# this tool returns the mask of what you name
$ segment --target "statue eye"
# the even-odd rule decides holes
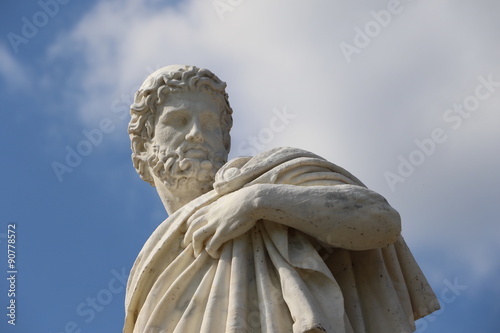
[[[201,118],[203,125],[204,128],[208,129],[212,129],[220,127],[220,121],[217,115],[212,112],[207,112],[203,114]]]
[[[167,117],[165,124],[176,128],[180,128],[184,127],[188,124],[188,120],[186,116],[182,114],[174,113]]]

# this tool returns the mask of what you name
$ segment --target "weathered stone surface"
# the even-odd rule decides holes
[[[131,109],[132,118],[129,127],[135,167],[143,179],[155,187],[169,215],[145,244],[132,269],[127,287],[125,333],[144,332],[408,332],[416,330],[413,321],[439,308],[435,296],[400,235],[401,227],[399,215],[382,196],[366,188],[358,179],[342,168],[312,153],[294,148],[279,148],[250,157],[242,157],[226,162],[230,146],[231,110],[223,82],[207,69],[177,65],[163,68],[150,75],[139,90]]]

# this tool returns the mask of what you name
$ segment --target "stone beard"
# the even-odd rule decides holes
[[[212,189],[216,172],[223,166],[226,161],[226,154],[221,152],[215,153],[202,146],[196,146],[196,149],[206,153],[207,159],[192,158],[186,157],[186,151],[192,148],[189,144],[184,144],[175,149],[168,148],[164,149],[160,149],[156,144],[153,148],[153,153],[148,160],[148,165],[156,176],[170,189],[175,190],[192,186],[202,189],[202,192],[207,192]]]

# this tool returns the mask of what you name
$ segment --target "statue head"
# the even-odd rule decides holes
[[[215,172],[226,162],[230,147],[230,130],[232,126],[232,112],[225,89],[227,85],[209,70],[185,65],[172,65],[160,69],[149,75],[136,93],[134,102],[131,106],[131,120],[128,127],[131,143],[133,164],[142,179],[154,186],[158,185],[158,179],[166,186],[175,189],[183,182],[185,186],[202,186],[205,193],[211,186]],[[189,180],[195,180],[195,183],[189,184]]]

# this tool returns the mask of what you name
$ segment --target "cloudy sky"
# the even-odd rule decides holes
[[[234,116],[232,157],[260,152],[278,146],[295,146],[314,152],[351,171],[371,188],[385,196],[403,217],[403,234],[441,302],[442,310],[418,322],[418,332],[495,333],[500,325],[500,226],[499,219],[500,179],[500,25],[498,19],[500,3],[492,0],[334,1],[235,0],[203,1],[116,0],[110,1],[31,0],[3,3],[0,16],[0,94],[3,120],[0,131],[4,145],[1,163],[0,276],[1,332],[81,332],[104,333],[121,331],[124,314],[124,286],[131,264],[151,232],[167,216],[153,188],[139,179],[131,163],[127,132],[128,109],[134,92],[150,72],[169,64],[191,64],[210,69],[227,83]],[[8,251],[9,225],[15,225],[16,296],[9,296]],[[10,299],[16,299],[16,326],[7,323]]]

